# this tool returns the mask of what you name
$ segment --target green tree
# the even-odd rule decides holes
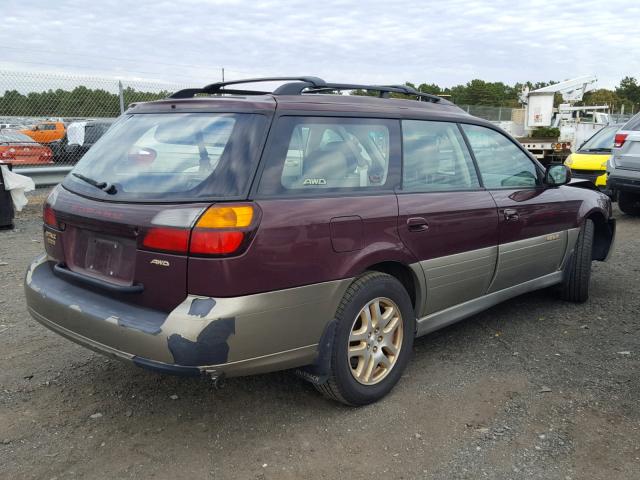
[[[636,78],[632,77],[626,76],[620,82],[619,86],[615,90],[616,94],[623,99],[625,99],[634,104],[640,104],[640,86],[637,81]]]

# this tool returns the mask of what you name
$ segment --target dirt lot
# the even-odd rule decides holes
[[[324,400],[310,385],[288,373],[233,379],[218,392],[206,380],[187,380],[154,374],[92,353],[44,329],[26,314],[21,281],[29,260],[43,249],[38,205],[31,206],[16,219],[17,230],[0,233],[0,479],[131,478],[237,478],[242,479],[361,478],[384,477],[396,479],[639,479],[640,469],[640,220],[619,215],[617,251],[608,264],[594,264],[591,301],[583,305],[564,303],[545,291],[522,296],[442,331],[416,340],[413,359],[396,390],[381,403],[356,410]]]

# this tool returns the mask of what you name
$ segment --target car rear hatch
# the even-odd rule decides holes
[[[109,204],[82,197],[59,187],[51,195],[45,208],[45,248],[52,262],[55,273],[77,284],[115,296],[123,301],[169,312],[186,297],[187,254],[186,247],[177,253],[178,234],[158,240],[158,233],[164,229],[179,234],[185,229],[172,226],[178,224],[187,226],[187,232],[182,233],[183,246],[188,238],[190,226],[209,204],[192,204],[187,208],[183,205],[155,205]]]
[[[615,162],[616,168],[619,168],[631,170],[640,170],[640,131],[622,131],[616,135],[616,141]]]
[[[629,120],[615,136],[614,143],[614,162],[616,168],[631,170],[640,170],[640,114],[637,114]]]
[[[186,297],[188,257],[195,251],[199,255],[227,253],[217,247],[226,240],[217,234],[212,248],[211,231],[194,226],[207,209],[220,213],[217,205],[231,201],[236,205],[247,196],[269,120],[265,115],[236,113],[157,113],[125,116],[90,149],[60,186],[53,191],[45,207],[45,244],[55,272],[73,282],[114,295],[125,301],[169,312]],[[237,233],[233,240],[239,246],[246,237]]]

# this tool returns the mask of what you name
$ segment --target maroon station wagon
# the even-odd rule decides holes
[[[371,86],[328,83],[314,76],[226,82],[177,92],[165,100],[133,105],[89,151],[59,187],[54,188],[43,209],[46,253],[30,264],[24,284],[29,311],[38,322],[77,343],[154,371],[191,376],[207,375],[215,379],[293,368],[325,395],[352,406],[379,400],[393,388],[408,363],[414,339],[525,292],[553,286],[565,300],[583,302],[588,298],[591,262],[608,258],[615,232],[610,200],[587,181],[571,181],[568,168],[558,163],[544,169],[520,144],[493,124],[469,115],[447,100],[403,86]],[[247,90],[240,85],[260,81],[281,82],[273,92]],[[342,90],[364,90],[370,95],[338,95]]]

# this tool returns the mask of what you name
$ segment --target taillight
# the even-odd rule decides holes
[[[233,206],[214,206],[208,208],[196,223],[196,227],[207,228],[242,228],[247,227],[251,224],[253,217],[253,207],[249,205]]]
[[[202,255],[227,255],[236,251],[240,246],[244,239],[244,232],[232,231],[217,231],[213,230],[197,229],[193,233],[190,245],[190,253]]]
[[[177,253],[187,253],[189,242],[189,235],[190,231],[187,229],[183,229],[166,227],[155,227],[148,230],[143,239],[142,244],[144,248],[154,250],[167,251]]]
[[[627,138],[628,134],[623,133],[619,133],[615,135],[614,142],[614,148],[621,148],[624,144]]]
[[[238,253],[248,242],[257,222],[257,211],[253,205],[249,204],[222,205],[217,204],[209,207],[202,214],[202,209],[185,209],[165,210],[156,215],[153,222],[154,226],[148,229],[142,239],[141,248],[145,249],[183,254],[192,254],[200,256],[224,256]]]
[[[192,232],[189,252],[197,255],[229,255],[237,252],[245,242],[255,219],[255,213],[253,205],[214,205],[208,208],[198,220]]]
[[[48,203],[45,203],[43,210],[43,220],[46,225],[53,228],[58,229],[58,224],[57,219],[55,213],[52,208]]]

